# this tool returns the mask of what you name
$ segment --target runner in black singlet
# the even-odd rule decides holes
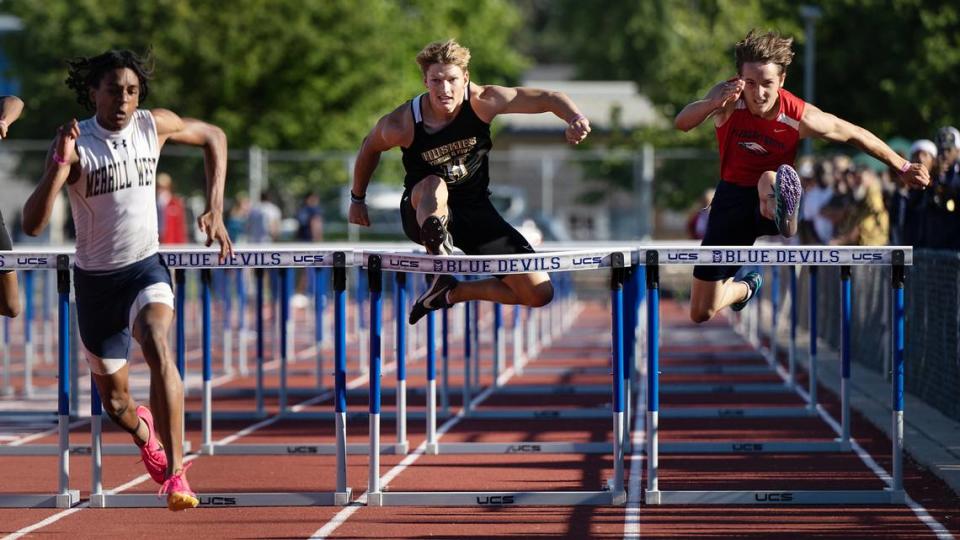
[[[406,175],[400,210],[405,234],[432,254],[449,255],[454,245],[470,255],[519,254],[534,251],[522,235],[501,217],[490,201],[488,154],[492,147],[489,124],[497,114],[551,112],[567,123],[566,140],[574,145],[580,142],[590,133],[589,121],[565,94],[540,89],[477,85],[469,80],[469,50],[452,40],[429,44],[416,56],[428,91],[405,103],[379,121],[362,143],[356,163],[351,194],[350,223],[366,226],[370,224],[364,200],[368,184],[383,152],[395,147],[401,147]],[[414,324],[428,312],[463,301],[482,300],[539,307],[549,303],[554,293],[547,273],[537,272],[462,283],[448,275],[438,275],[413,306],[408,322]]]

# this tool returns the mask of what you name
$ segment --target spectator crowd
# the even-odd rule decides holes
[[[914,162],[923,164],[930,171],[931,185],[925,190],[909,189],[899,183],[897,171],[875,168],[866,160],[856,160],[844,155],[815,159],[803,159],[798,164],[798,172],[803,180],[804,192],[801,204],[800,243],[819,245],[905,245],[919,248],[940,249],[960,251],[960,133],[955,127],[942,127],[933,140],[923,139],[912,142],[904,157]]]
[[[799,158],[796,167],[804,189],[800,210],[800,223],[796,242],[811,245],[900,245],[920,248],[960,251],[960,132],[955,127],[947,126],[938,130],[933,140],[920,139],[911,143],[905,141],[901,149],[891,142],[891,146],[912,162],[924,165],[930,173],[931,185],[925,189],[910,189],[900,183],[898,171],[891,170],[878,161],[863,155],[852,157],[845,154]],[[702,199],[697,201],[687,219],[686,232],[690,239],[703,239],[713,189],[704,192]]]

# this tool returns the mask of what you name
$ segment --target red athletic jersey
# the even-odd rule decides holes
[[[721,165],[721,178],[733,184],[748,187],[757,185],[760,177],[765,171],[774,171],[782,164],[794,164],[798,146],[800,122],[806,103],[782,87],[779,91],[779,112],[774,120],[765,120],[749,112],[742,98],[736,102],[735,109],[727,121],[716,129]]]

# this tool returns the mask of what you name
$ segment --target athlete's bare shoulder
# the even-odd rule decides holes
[[[489,123],[497,115],[503,113],[510,102],[517,96],[518,92],[517,88],[494,85],[481,85],[471,82],[469,87],[471,105],[476,113],[485,121]]]
[[[390,148],[399,146],[406,147],[412,143],[414,131],[414,126],[413,117],[411,109],[411,101],[407,101],[380,119],[371,134],[377,138],[383,144]]]

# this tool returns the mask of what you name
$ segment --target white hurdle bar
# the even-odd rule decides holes
[[[648,290],[647,446],[647,483],[644,496],[647,504],[741,505],[798,505],[899,504],[904,502],[902,464],[904,312],[903,297],[905,266],[912,264],[912,248],[898,247],[859,248],[785,247],[781,248],[733,247],[668,248],[646,251]],[[711,264],[715,265],[746,264],[765,266],[801,263],[842,266],[842,311],[841,322],[844,339],[842,354],[844,385],[848,386],[850,360],[849,351],[850,296],[849,265],[874,266],[890,265],[893,269],[891,287],[894,300],[893,320],[894,336],[892,394],[893,398],[892,479],[891,488],[880,490],[694,490],[680,491],[660,489],[658,473],[660,450],[669,446],[659,442],[659,330],[659,264]],[[849,444],[849,422],[840,430],[838,444]],[[753,453],[765,451],[765,446],[743,447]],[[788,383],[789,375],[778,366],[778,371]],[[719,451],[727,443],[717,443],[713,446]],[[703,452],[710,452],[712,447],[704,443]],[[811,373],[811,384],[816,385],[815,373]],[[849,399],[849,389],[841,396]],[[848,417],[848,405],[842,409]],[[815,332],[811,337],[812,343],[816,338]]]

